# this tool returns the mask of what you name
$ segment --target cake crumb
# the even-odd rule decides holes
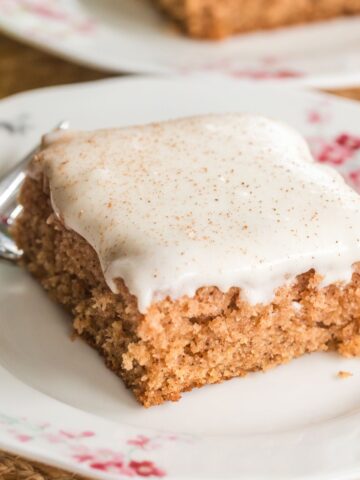
[[[337,373],[337,377],[341,379],[345,379],[353,376],[353,374],[351,372],[347,371],[340,371]]]

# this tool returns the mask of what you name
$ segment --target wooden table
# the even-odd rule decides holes
[[[15,93],[40,87],[95,80],[112,76],[97,70],[79,66],[67,61],[59,59],[9,39],[0,34],[0,99]],[[0,480],[69,480],[80,479],[81,477],[49,467],[32,462],[0,451]],[[332,93],[354,99],[360,100],[360,87],[350,89],[334,91]]]

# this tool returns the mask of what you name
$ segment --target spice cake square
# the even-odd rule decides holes
[[[336,350],[345,355],[360,355],[360,198],[333,168],[314,162],[305,140],[291,128],[260,116],[230,114],[202,116],[140,126],[90,132],[55,132],[45,136],[40,151],[34,157],[20,195],[23,210],[12,230],[18,245],[23,251],[23,263],[54,299],[72,312],[75,331],[100,352],[109,367],[120,376],[145,407],[180,398],[182,392],[281,364],[308,352]]]
[[[263,29],[270,29],[283,26],[310,22],[328,19],[346,15],[360,14],[360,0],[237,0],[152,0],[160,9],[179,24],[188,35],[198,38],[211,39],[223,38],[234,34]]]

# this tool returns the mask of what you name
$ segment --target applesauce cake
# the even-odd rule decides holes
[[[360,355],[360,198],[335,170],[314,161],[304,139],[290,127],[259,116],[229,114],[201,116],[141,126],[88,132],[54,132],[44,137],[40,151],[34,157],[19,198],[23,209],[12,232],[23,253],[22,262],[53,298],[72,313],[74,331],[100,352],[109,368],[121,377],[142,404],[146,407],[180,399],[182,392],[281,364],[309,352],[335,350],[346,356]]]
[[[305,23],[333,18],[340,16],[360,14],[360,0],[152,0],[159,8],[178,23],[188,35],[199,38],[210,39],[222,38],[238,33],[264,29],[268,29],[295,24]]]

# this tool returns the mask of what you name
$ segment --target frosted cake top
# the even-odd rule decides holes
[[[304,139],[290,127],[259,116],[230,114],[201,116],[142,126],[86,132],[58,132],[45,136],[42,150],[33,161],[34,168],[43,170],[49,181],[53,208],[68,228],[74,230],[88,241],[98,254],[106,281],[112,290],[116,291],[115,278],[122,278],[132,294],[137,297],[140,311],[144,313],[149,305],[168,296],[175,299],[183,295],[193,296],[200,286],[216,286],[225,291],[234,286],[242,289],[242,295],[252,303],[269,302],[277,288],[313,267],[324,276],[324,283],[350,280],[353,262],[360,260],[360,198],[334,169],[314,162]]]

